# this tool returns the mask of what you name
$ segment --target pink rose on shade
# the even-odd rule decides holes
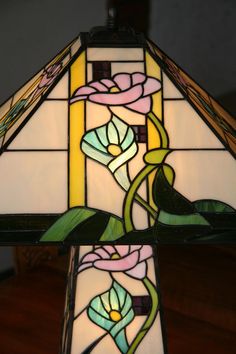
[[[62,67],[62,63],[57,63],[59,64],[54,64],[50,66],[46,69],[44,71],[42,75],[41,81],[39,82],[38,89],[40,89],[49,86],[60,71]]]
[[[119,73],[114,75],[112,79],[102,79],[98,81],[94,81],[85,86],[83,86],[76,90],[71,100],[71,104],[77,101],[86,99],[92,102],[109,106],[124,106],[133,111],[143,114],[149,113],[151,109],[151,95],[160,90],[161,86],[160,82],[155,78],[149,77],[142,73],[138,72],[132,74],[126,73]]]
[[[83,257],[78,270],[80,272],[88,268],[94,267],[101,270],[112,272],[123,272],[128,275],[136,279],[142,279],[146,276],[147,268],[146,260],[152,256],[152,247],[148,245],[131,245],[114,246],[110,245],[106,245],[95,249],[93,252],[88,253]]]

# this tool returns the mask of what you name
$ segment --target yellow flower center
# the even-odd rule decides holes
[[[109,314],[110,317],[112,321],[116,322],[120,321],[122,317],[120,313],[119,312],[115,310],[111,310]]]
[[[115,87],[111,87],[110,92],[111,93],[120,92],[119,88],[114,86]]]
[[[117,253],[113,253],[115,254],[112,254],[111,259],[119,259],[120,257],[121,256]]]
[[[122,152],[121,148],[117,145],[114,144],[110,144],[108,147],[108,151],[111,155],[116,156],[120,155],[121,151]]]

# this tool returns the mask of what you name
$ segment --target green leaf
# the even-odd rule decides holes
[[[204,217],[197,213],[194,213],[186,215],[177,215],[168,213],[162,210],[161,210],[159,214],[158,221],[159,222],[166,225],[170,225],[174,226],[181,225],[210,225]]]
[[[197,211],[202,212],[219,213],[223,212],[224,213],[235,213],[236,211],[232,207],[228,205],[223,202],[216,200],[199,200],[194,202],[195,207]]]
[[[91,217],[96,214],[96,211],[81,207],[77,207],[69,210],[62,215],[44,234],[39,241],[44,242],[59,242],[65,240],[65,239],[68,235],[75,227]]]
[[[155,203],[159,209],[171,214],[181,215],[186,214],[192,214],[196,211],[193,204],[186,198],[173,188],[173,187],[169,182],[166,176],[164,167],[162,167],[157,171],[153,185],[153,199]]]
[[[118,239],[124,235],[124,233],[125,233],[123,224],[121,220],[115,217],[111,216],[105,230],[104,231],[99,240],[102,241],[113,241]]]
[[[166,157],[171,151],[170,149],[154,149],[152,150],[147,152],[144,156],[144,161],[148,164],[155,164],[153,165],[162,164]]]

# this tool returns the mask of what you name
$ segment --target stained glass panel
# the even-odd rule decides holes
[[[174,81],[178,88],[182,91],[194,108],[196,108],[203,118],[204,120],[222,140],[224,144],[233,154],[235,157],[236,151],[236,142],[235,138],[236,126],[236,120],[225,110],[204,90],[175,63],[159,48],[149,41],[150,48],[159,63],[161,59],[163,69],[172,81]],[[231,139],[229,144],[227,137],[229,135]]]
[[[222,136],[232,145],[234,141],[232,135],[223,124],[219,125],[215,119],[210,118],[206,121],[197,107],[189,98],[193,91],[193,85],[188,87],[188,97],[183,87],[186,74],[172,75],[154,47],[151,52],[143,48],[86,48],[86,43],[77,55],[65,54],[64,62],[70,56],[70,61],[51,85],[47,95],[43,96],[43,101],[27,123],[28,111],[23,112],[5,135],[9,145],[5,144],[6,151],[0,158],[4,158],[1,166],[5,166],[7,155],[9,159],[6,171],[14,171],[15,160],[10,154],[21,153],[19,160],[22,164],[19,169],[21,179],[1,177],[0,191],[5,198],[0,219],[3,226],[1,236],[5,241],[9,236],[9,230],[15,225],[25,241],[34,237],[25,233],[18,222],[18,218],[25,212],[24,218],[32,231],[39,220],[48,220],[35,233],[35,242],[62,242],[85,244],[112,242],[147,243],[159,241],[164,242],[182,242],[187,239],[217,237],[223,233],[230,235],[235,231],[235,162],[225,146]],[[42,199],[48,200],[49,205],[41,204],[37,209],[37,201],[31,202],[38,194],[27,195],[21,206],[11,207],[14,195],[22,197],[19,187],[25,194],[27,189],[26,181],[31,179]],[[34,170],[26,164],[39,155],[40,172],[47,177],[41,187],[42,177],[35,178]],[[215,106],[214,110],[222,114],[221,108],[201,88],[201,98]],[[173,227],[189,229],[178,236],[169,229]],[[63,165],[57,164],[57,155],[63,159]],[[47,156],[52,162],[47,169]],[[59,182],[51,186],[53,177]],[[213,125],[220,134],[215,134]],[[58,165],[64,170],[58,172]],[[55,185],[58,190],[55,198]],[[49,194],[55,199],[50,201]],[[200,105],[203,111],[207,107]],[[224,122],[230,122],[229,116]]]
[[[160,298],[158,280],[155,268],[156,262],[156,249],[148,245],[144,246],[110,246],[96,247],[81,246],[77,252],[77,258],[72,270],[74,284],[68,283],[68,287],[70,294],[71,311],[68,317],[72,326],[66,337],[72,339],[63,345],[64,349],[63,353],[79,354],[92,350],[97,353],[133,353],[154,352],[161,354],[165,352],[163,342],[160,315]],[[68,328],[68,322],[65,317],[64,328]]]
[[[26,118],[32,111],[35,106],[42,98],[48,91],[53,84],[57,81],[58,76],[63,72],[70,61],[71,57],[71,48],[76,45],[78,39],[76,39],[62,51],[50,62],[41,70],[34,77],[12,96],[11,105],[7,111],[3,112],[0,117],[0,138],[2,141],[1,147],[4,148],[7,144],[13,133],[15,133],[14,125],[18,122],[17,130],[19,131],[20,128]],[[25,119],[21,119],[23,114]],[[0,113],[2,110],[0,106]],[[18,123],[20,118],[20,124]]]

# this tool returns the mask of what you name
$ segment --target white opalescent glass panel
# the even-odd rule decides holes
[[[93,348],[92,352],[97,354],[112,353],[126,353],[131,346],[135,338],[139,338],[142,333],[146,331],[144,339],[133,349],[135,353],[153,353],[164,354],[160,316],[155,304],[157,303],[155,299],[159,299],[159,295],[155,289],[156,284],[154,263],[151,246],[124,246],[98,246],[92,251],[86,246],[80,246],[80,259],[77,269],[75,301],[74,320],[73,325],[71,354],[82,354],[92,344],[97,341]],[[139,254],[136,263],[131,265],[131,258],[137,251]],[[152,312],[154,315],[152,325],[147,325]],[[107,262],[107,268],[100,268],[102,262]],[[128,269],[124,268],[124,265],[130,267],[130,273],[128,273]],[[115,333],[120,333],[122,338],[118,338]],[[121,270],[126,269],[126,274]],[[141,262],[145,267],[140,266]],[[112,271],[113,267],[117,271]]]
[[[219,140],[207,125],[201,118],[198,114],[191,106],[187,101],[177,100],[170,101],[164,101],[164,115],[165,126],[169,136],[170,146],[172,148],[225,148]]]
[[[28,109],[23,113],[20,116],[8,130],[5,135],[4,142],[4,144],[10,139],[20,126],[27,118],[29,114],[31,109],[32,109],[36,106],[40,99],[40,96],[39,98],[35,100],[35,102],[31,104],[30,109]]]
[[[67,152],[5,152],[0,159],[0,192],[1,198],[0,209],[0,213],[4,214],[24,213],[60,213],[65,211],[67,207]]]
[[[212,199],[224,202],[236,208],[236,190],[235,186],[236,176],[236,166],[234,158],[227,151],[173,151],[167,158],[166,162],[171,165],[174,169],[176,177],[174,185],[175,189],[192,201],[203,199]]]
[[[122,189],[115,180],[111,173],[106,167],[107,166],[102,165],[97,162],[88,158],[86,163],[87,167],[87,203],[89,207],[109,212],[121,217],[122,215],[123,202],[125,194]]]
[[[111,113],[107,107],[108,106],[102,105],[101,105],[87,101],[86,102],[86,129],[87,131],[91,129],[99,127],[105,124],[109,121],[111,117]]]
[[[144,72],[144,63],[142,62],[137,63],[133,62],[134,63],[112,63],[111,66],[111,70],[112,76],[118,73],[122,73],[122,72],[126,73],[143,72]]]
[[[87,65],[87,82],[89,82],[93,80],[93,78],[92,65],[93,64],[89,63]]]
[[[149,353],[153,353],[155,347],[155,353],[158,354],[162,354],[164,353],[164,349],[161,329],[160,314],[158,314],[156,319],[151,328],[147,336],[145,336],[141,344],[137,349],[136,353],[138,354]]]
[[[105,292],[111,285],[112,281],[109,275],[110,274],[106,272],[102,272],[94,268],[90,268],[85,271],[81,272],[77,278],[76,293],[76,298],[80,300],[75,302],[75,308],[74,312],[76,316],[86,308],[88,304],[88,300],[90,300],[98,294]],[[90,279],[90,281],[87,280]]]
[[[69,78],[68,71],[60,80],[56,85],[48,96],[47,98],[55,98],[53,99],[62,98],[67,99],[68,97],[69,92],[68,91],[68,82]]]
[[[130,125],[135,125],[133,124],[140,125],[145,125],[146,121],[146,119],[145,115],[137,113],[138,112],[133,111],[121,106],[111,106],[110,108],[114,114],[125,122]]]
[[[142,143],[138,143],[138,149],[139,149],[137,154],[129,163],[129,174],[132,181],[135,177],[141,170],[145,165],[143,161],[143,157],[146,152],[146,144]],[[148,227],[148,216],[145,210],[140,206],[136,203],[134,204],[133,213],[133,221],[136,228],[137,229],[144,229]],[[141,186],[138,191],[138,194],[145,200],[147,200],[147,184],[145,181]]]
[[[139,48],[88,48],[87,51],[87,60],[90,61],[124,61],[128,60],[133,61],[140,61],[144,60],[143,49]]]
[[[9,146],[9,149],[68,149],[68,103],[63,101],[45,101],[38,109]]]
[[[183,98],[183,95],[181,93],[172,82],[164,72],[162,72],[163,76],[163,95],[164,99],[167,98]]]
[[[98,338],[105,333],[105,331],[89,320],[85,310],[78,319],[74,321],[72,339],[71,354],[82,354],[85,349],[87,348],[90,343],[92,343]]]

